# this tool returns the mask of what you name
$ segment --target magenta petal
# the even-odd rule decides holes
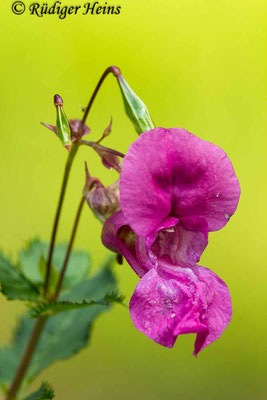
[[[157,262],[157,253],[151,251],[151,247],[154,242],[161,231],[169,228],[174,229],[178,222],[179,222],[178,218],[168,217],[150,234],[146,237],[137,236],[136,241],[136,249],[138,260],[148,269],[152,268],[152,267],[156,266]]]
[[[219,338],[231,320],[232,312],[231,297],[227,286],[223,280],[219,278],[216,274],[207,268],[199,266],[196,266],[192,268],[195,275],[198,277],[199,281],[203,282],[205,286],[205,296],[208,308],[207,307],[202,316],[202,321],[204,321],[208,330],[208,334],[199,333],[196,338],[194,356],[204,348]]]
[[[169,221],[173,221],[174,226],[170,223],[170,225],[166,224],[166,228],[160,227],[161,229],[155,233],[151,234],[144,238],[137,236],[136,243],[137,258],[148,270],[158,265],[159,262],[164,262],[171,265],[187,267],[194,266],[199,260],[208,243],[208,232],[197,231],[185,229],[182,223],[175,223],[175,219],[169,220]],[[203,227],[199,223],[199,226],[194,225],[195,229]]]
[[[178,335],[190,333],[197,333],[197,337],[195,345],[195,354],[196,354],[219,337],[229,322],[231,317],[231,304],[229,292],[225,284],[213,273],[207,269],[202,267],[186,268],[179,268],[167,269],[162,266],[159,272],[152,268],[140,281],[137,285],[134,293],[130,301],[130,313],[135,327],[152,339],[163,346],[172,347],[174,344]]]
[[[151,269],[140,281],[137,285],[134,293],[130,301],[130,311],[131,317],[136,328],[161,345],[168,347],[172,347],[176,340],[178,328],[181,324],[183,332],[180,333],[206,332],[206,326],[202,324],[199,318],[198,301],[200,295],[199,293],[201,286],[196,278],[190,269],[180,268],[176,268],[171,274],[163,272],[159,275],[155,269]]]
[[[122,254],[135,272],[141,278],[148,270],[137,260],[136,253],[135,245],[136,241],[136,237],[134,233],[129,226],[122,212],[118,211],[110,217],[108,218],[103,227],[102,234],[101,238],[104,245],[109,249],[114,252]]]
[[[120,198],[122,209],[126,216],[131,226],[137,234],[145,237],[156,229],[171,212],[171,188],[169,184],[169,168],[167,164],[167,153],[161,150],[168,145],[168,139],[163,128],[158,128],[143,134],[132,144],[123,160],[120,181]]]
[[[180,219],[197,217],[206,221],[208,232],[220,229],[227,223],[230,217],[235,211],[239,200],[240,188],[231,163],[224,151],[215,145],[199,138],[182,129],[177,128],[171,129],[157,128],[148,132],[143,133],[130,147],[123,161],[120,183],[120,197],[122,210],[130,225],[137,234],[145,237],[156,229],[166,217],[171,215]]]
[[[208,243],[208,234],[200,231],[196,231],[185,229],[181,223],[179,223],[172,229],[165,229],[158,232],[156,240],[151,247],[151,251],[157,258],[159,263],[163,261],[172,265],[187,267],[195,266],[195,265],[199,260]]]

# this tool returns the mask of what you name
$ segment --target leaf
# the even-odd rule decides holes
[[[46,263],[49,247],[48,243],[44,243],[37,239],[35,239],[29,243],[25,250],[19,253],[19,266],[24,275],[35,284],[42,285],[43,279],[42,265],[40,265],[42,258]],[[90,257],[88,253],[84,251],[73,250],[70,257],[66,274],[64,278],[62,290],[67,290],[85,278],[88,274],[91,263]],[[52,262],[54,279],[61,270],[67,249],[65,244],[55,246]]]
[[[51,400],[55,397],[54,395],[54,391],[51,386],[47,382],[43,382],[38,390],[26,397],[24,400]]]
[[[94,322],[99,315],[110,308],[112,306],[93,305],[89,307],[70,310],[51,317],[47,321],[35,354],[34,355],[28,371],[27,377],[30,381],[42,370],[58,360],[62,360],[70,357],[77,353],[87,345]],[[58,300],[62,301],[77,302],[88,301],[91,299],[98,301],[102,299],[109,293],[116,290],[116,281],[111,269],[111,264],[113,260],[109,259],[108,261],[95,276],[86,279],[74,286],[70,292],[62,295]],[[0,365],[5,367],[0,369],[0,382],[4,384],[9,384],[13,377],[24,349],[26,345],[35,321],[27,315],[22,318],[16,330],[11,346],[5,348],[0,351]]]
[[[112,303],[122,303],[125,297],[121,295],[115,291],[110,293],[109,293],[102,299],[97,301],[93,300],[84,300],[80,302],[63,301],[45,302],[39,303],[38,305],[34,305],[30,306],[30,314],[34,319],[41,315],[54,315],[63,312],[75,309],[79,309],[96,305],[108,306]]]
[[[14,377],[15,372],[24,350],[31,332],[33,326],[32,322],[29,324],[27,319],[23,318],[20,321],[15,330],[11,345],[0,350],[0,380],[1,384],[9,385]]]
[[[8,387],[5,385],[0,383],[0,386],[4,394],[7,394],[8,392]]]
[[[53,264],[51,264],[50,277],[50,288],[51,292],[54,292],[56,288],[59,277],[59,272],[58,272]],[[43,255],[41,255],[39,261],[38,267],[42,278],[42,282],[46,281],[45,280],[46,274],[46,261]]]
[[[27,280],[28,279],[1,254],[0,253],[0,276],[1,290],[4,295],[10,300],[14,299],[31,300],[37,300],[39,296],[39,292],[37,288],[34,284]]]

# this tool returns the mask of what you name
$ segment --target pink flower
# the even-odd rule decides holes
[[[171,129],[157,128],[141,135],[130,147],[126,156],[123,161],[120,184],[120,195],[122,210],[132,228],[138,235],[146,236],[157,230],[159,226],[168,221],[170,217],[176,218],[186,228],[191,230],[212,231],[218,230],[225,226],[236,209],[238,203],[240,192],[239,184],[231,163],[224,151],[215,145],[201,139],[182,129],[177,128]]]
[[[232,312],[230,295],[226,284],[210,270],[196,265],[208,242],[208,232],[220,229],[227,223],[237,207],[240,193],[239,184],[230,161],[225,153],[218,147],[202,140],[182,129],[169,129],[157,128],[143,134],[131,145],[127,154],[123,161],[120,182],[120,194],[121,210],[109,218],[104,225],[102,236],[103,243],[111,250],[122,254],[141,279],[136,288],[130,302],[130,313],[135,326],[153,340],[167,347],[172,347],[178,335],[188,333],[197,333],[194,355],[220,336],[230,321]]]

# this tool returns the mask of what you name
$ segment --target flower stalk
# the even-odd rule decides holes
[[[85,127],[85,123],[95,98],[104,80],[109,73],[113,73],[114,76],[118,76],[120,73],[119,67],[111,66],[104,72],[97,85],[95,90],[92,95],[86,108],[78,132],[79,140],[78,140],[71,144],[70,149],[65,167],[59,198],[51,236],[47,262],[46,267],[46,274],[44,284],[44,297],[48,299],[52,260],[60,217],[72,164],[77,153],[80,144],[84,144],[94,148],[97,146],[103,149],[124,158],[124,154],[112,150],[93,142],[87,142],[80,140]],[[47,316],[41,316],[37,318],[27,345],[7,394],[6,400],[15,400],[20,389],[33,356],[38,344],[46,322],[48,318]],[[81,200],[77,211],[71,236],[65,258],[55,292],[52,297],[53,301],[57,298],[60,292],[67,267],[78,226],[82,210],[85,200],[84,195]],[[58,102],[57,96],[55,99],[55,105],[57,109],[57,112],[62,111],[62,104]],[[57,130],[63,126],[66,129],[65,119],[63,125],[57,126]],[[57,118],[62,117],[61,113]]]
[[[67,267],[71,252],[74,241],[78,226],[85,199],[83,195],[79,203],[79,204],[74,223],[73,228],[65,257],[61,271],[57,285],[55,292],[55,293],[52,297],[52,301],[56,300],[60,292]]]
[[[49,284],[51,272],[51,267],[53,252],[55,244],[56,237],[60,216],[64,199],[70,172],[74,159],[78,149],[78,146],[75,142],[71,147],[66,164],[62,183],[60,195],[59,199],[56,213],[51,236],[49,251],[46,270],[46,274],[44,288],[44,296],[47,296],[49,289]]]
[[[116,77],[120,75],[120,70],[118,67],[114,66],[110,66],[105,70],[98,83],[95,89],[86,109],[85,110],[81,124],[80,129],[80,133],[82,132],[87,118],[94,101],[96,96],[106,77],[111,73]]]
[[[46,322],[47,318],[46,316],[41,316],[37,318],[34,326],[26,348],[24,352],[19,366],[18,367],[16,374],[10,387],[7,395],[6,400],[15,400],[18,392],[22,384],[29,365],[37,346],[44,327]]]

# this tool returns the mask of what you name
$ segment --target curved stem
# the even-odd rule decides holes
[[[80,133],[80,135],[83,131],[84,126],[88,115],[93,103],[96,96],[102,84],[106,77],[109,73],[113,73],[114,76],[116,76],[120,75],[120,71],[118,67],[114,66],[110,66],[105,70],[98,83],[95,89],[86,109],[85,110],[81,123],[79,131]]]
[[[7,395],[6,400],[14,400],[18,391],[19,390],[25,376],[28,367],[33,355],[38,343],[45,324],[47,317],[38,317],[33,328],[31,335],[26,348],[24,352],[12,383],[10,387]]]
[[[67,185],[70,172],[73,161],[78,149],[78,144],[72,144],[65,167],[65,169],[62,183],[60,195],[59,199],[56,213],[52,231],[50,243],[48,257],[46,270],[46,274],[44,286],[44,294],[46,297],[48,290],[51,271],[51,266],[53,253],[56,237],[59,221],[60,216],[63,203]]]
[[[71,236],[68,246],[63,265],[61,271],[59,279],[57,285],[55,293],[52,297],[52,301],[56,299],[58,297],[60,290],[61,289],[64,277],[67,267],[71,251],[75,237],[76,232],[78,227],[79,221],[84,203],[86,198],[82,197],[79,204],[75,219]]]

